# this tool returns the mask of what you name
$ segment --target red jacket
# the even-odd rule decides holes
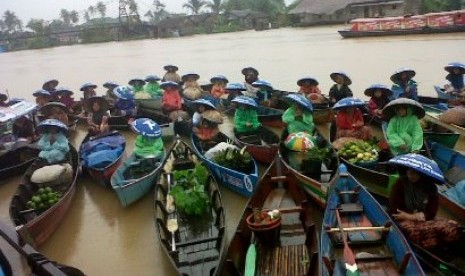
[[[182,108],[182,100],[178,90],[165,90],[162,99],[163,109],[170,111],[179,110]]]
[[[352,129],[356,129],[364,125],[363,115],[361,111],[357,108],[355,108],[354,111],[353,116],[351,116],[346,112],[343,110],[339,111],[337,115],[337,127],[340,129],[348,129],[348,130]],[[361,126],[357,127],[354,125],[356,125],[361,122]]]

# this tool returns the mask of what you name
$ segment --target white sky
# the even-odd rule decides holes
[[[58,19],[60,16],[60,9],[75,10],[80,13],[80,23],[82,23],[84,11],[91,5],[95,6],[98,0],[0,0],[0,17],[3,17],[4,11],[9,10],[15,13],[17,17],[21,19],[24,25],[32,18],[39,18],[47,20]],[[186,13],[188,11],[181,6],[188,1],[186,0],[160,0],[161,3],[165,4],[167,11],[173,13]],[[116,17],[118,14],[118,0],[101,0],[107,5],[107,16]],[[151,8],[152,8],[153,0],[137,0],[139,14],[142,16]],[[292,0],[286,0],[287,5],[294,1]],[[100,15],[94,15],[97,17]]]

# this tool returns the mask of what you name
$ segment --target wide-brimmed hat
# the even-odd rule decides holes
[[[211,84],[212,83],[216,82],[221,81],[225,83],[228,83],[229,82],[227,78],[223,75],[217,75],[213,76],[210,80]]]
[[[306,109],[311,112],[313,112],[313,106],[312,104],[307,98],[300,94],[296,93],[292,93],[285,96],[285,99],[293,103],[295,103]]]
[[[219,124],[223,123],[223,118],[220,112],[216,110],[207,110],[203,112],[202,113],[202,118],[203,118],[211,122]]]
[[[152,82],[159,81],[162,79],[159,76],[155,75],[148,75],[145,79],[146,82]]]
[[[134,92],[130,87],[124,86],[118,86],[113,89],[113,93],[117,98],[127,100],[132,100],[134,97]]]
[[[393,158],[388,161],[388,163],[403,166],[414,170],[438,181],[443,184],[445,181],[443,174],[437,163],[430,159],[422,155],[414,153],[410,153],[408,154],[400,155]]]
[[[89,83],[85,83],[81,85],[80,90],[80,91],[84,91],[88,88],[93,88],[93,89],[97,88],[97,85],[87,82]]]
[[[298,86],[302,86],[305,82],[309,82],[311,86],[312,85],[317,86],[319,84],[317,80],[313,77],[311,76],[307,76],[305,77],[304,77],[298,80],[297,83]]]
[[[412,79],[416,74],[416,73],[413,69],[407,68],[401,68],[397,70],[391,75],[390,80],[395,83],[399,83],[400,79],[400,75],[405,72],[407,74],[407,78],[410,79]]]
[[[202,99],[198,99],[192,102],[193,105],[196,106],[202,105],[210,107],[214,109],[216,109],[215,105],[210,101],[211,100],[200,98]]]
[[[85,107],[86,111],[91,112],[92,112],[92,107],[94,103],[94,102],[98,102],[100,106],[101,110],[107,111],[109,109],[109,105],[107,101],[104,97],[98,96],[93,96],[85,100]]]
[[[360,99],[352,97],[346,97],[348,98],[344,98],[338,101],[333,107],[334,110],[338,110],[346,108],[353,107],[364,106],[365,104],[365,102]]]
[[[269,90],[273,90],[273,88],[270,82],[269,82],[265,80],[258,80],[254,82],[253,81],[252,86],[261,88],[265,88]]]
[[[47,91],[43,89],[38,89],[40,90],[35,90],[37,91],[33,92],[33,96],[36,97],[42,96],[47,97],[51,97],[51,96],[50,92]]]
[[[165,89],[169,87],[179,88],[179,84],[175,82],[171,81],[165,81],[160,84],[160,88],[163,89]]]
[[[147,118],[138,118],[131,123],[131,127],[133,131],[140,135],[148,137],[157,138],[161,137],[162,133],[161,128],[158,123],[157,123],[151,119]]]
[[[383,108],[382,112],[383,116],[389,119],[396,115],[396,108],[402,106],[407,107],[412,109],[413,114],[417,116],[420,119],[424,117],[425,115],[425,111],[422,106],[421,104],[414,100],[406,98],[399,98],[390,102]]]
[[[245,91],[246,89],[244,85],[245,84],[239,83],[228,83],[226,87],[224,88],[227,90],[228,90]]]
[[[459,74],[465,74],[465,64],[458,62],[450,62],[444,68],[447,72],[452,73],[454,69],[459,69]]]
[[[388,97],[390,97],[391,96],[393,92],[392,91],[388,86],[381,84],[373,84],[364,91],[364,93],[366,96],[373,97],[375,91],[379,90],[385,95]]]
[[[339,76],[343,77],[345,86],[346,85],[350,85],[352,82],[349,76],[343,71],[338,71],[330,74],[330,78],[335,82],[336,82],[336,77]]]
[[[0,101],[5,101],[9,98],[8,97],[6,94],[0,93]]]
[[[167,71],[172,68],[173,69],[176,71],[179,69],[176,65],[169,64],[167,65],[166,65],[162,68],[165,68],[163,69]]]
[[[237,96],[232,100],[230,101],[240,104],[242,104],[253,107],[257,107],[258,106],[257,104],[252,98],[244,96]]]
[[[132,79],[127,83],[132,86],[133,86],[137,84],[138,83],[142,84],[140,85],[145,85],[145,83],[146,83],[144,79],[140,78],[134,78]]]
[[[61,87],[56,89],[56,94],[61,95],[72,95],[74,94],[69,88],[65,87]]]
[[[258,70],[252,67],[246,67],[242,69],[241,72],[244,75],[246,75],[248,71],[253,71],[256,76],[260,75],[259,74]]]
[[[186,82],[184,81],[186,81],[188,77],[194,77],[195,80],[198,80],[200,78],[199,74],[198,74],[194,72],[189,72],[183,75],[182,76],[182,81]]]
[[[104,83],[103,86],[105,88],[109,89],[113,89],[118,86],[119,86],[119,84],[115,82],[111,81],[108,81]]]
[[[40,112],[46,117],[48,117],[51,115],[52,111],[54,108],[58,108],[62,110],[65,113],[67,113],[67,110],[66,105],[60,102],[49,102],[45,104],[40,108]]]
[[[47,88],[48,84],[52,84],[53,87],[56,87],[59,83],[60,82],[56,79],[47,79],[43,84],[42,88],[45,89]]]
[[[39,123],[39,124],[37,127],[40,132],[42,132],[46,129],[51,127],[55,127],[62,131],[66,132],[68,129],[68,127],[62,122],[56,119],[47,119],[43,121]]]

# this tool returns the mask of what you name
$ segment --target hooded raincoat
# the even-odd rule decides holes
[[[407,98],[412,99],[417,101],[418,99],[417,84],[415,80],[410,79],[406,84],[394,83],[391,88],[391,89],[393,93],[393,99],[402,98]],[[406,91],[407,87],[409,87],[409,92]]]
[[[152,98],[155,98],[160,97],[163,95],[163,91],[160,87],[160,84],[157,82],[153,83],[149,82],[145,85],[144,89],[146,92],[150,94]]]
[[[398,116],[392,117],[389,122],[387,128],[387,139],[393,153],[396,155],[407,153],[420,150],[423,145],[423,131],[421,126],[420,121],[417,116],[413,114],[411,108],[407,108],[407,115],[402,117]],[[404,151],[400,148],[404,145],[408,146]]]
[[[239,108],[235,110],[234,123],[234,127],[238,133],[242,133],[246,132],[255,131],[261,126],[261,124],[258,120],[258,115],[256,110],[252,108]],[[251,124],[248,127],[247,124]]]
[[[294,133],[301,132],[305,132],[311,134],[313,134],[314,130],[314,125],[312,113],[308,111],[304,110],[302,110],[302,114],[301,119],[297,119],[296,116],[296,107],[294,106],[289,107],[284,113],[282,117],[283,122],[287,123],[288,124],[287,128],[289,134]]]
[[[147,137],[140,135],[136,136],[134,153],[137,157],[141,158],[152,157],[161,159],[163,157],[164,151],[164,147],[163,142],[161,137],[155,138]]]
[[[60,162],[64,160],[66,156],[70,149],[69,147],[68,140],[63,132],[58,132],[54,134],[48,133],[44,133],[40,139],[38,143],[41,150],[38,156],[48,161],[49,164]],[[55,142],[51,143],[52,136],[54,136],[54,141]]]

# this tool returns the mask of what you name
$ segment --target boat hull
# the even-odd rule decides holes
[[[369,37],[388,36],[403,35],[426,34],[446,33],[465,32],[465,26],[456,26],[452,27],[432,28],[408,29],[397,30],[375,31],[358,31],[342,30],[338,31],[340,35],[344,38],[352,38]]]
[[[234,131],[235,137],[235,142],[241,149],[245,146],[247,151],[251,154],[254,159],[259,162],[265,164],[270,164],[274,160],[279,149],[279,142],[280,138],[273,132],[265,128],[262,128],[258,131],[258,135],[248,136],[255,140],[253,142],[238,135],[236,131]],[[258,141],[258,143],[255,142]]]
[[[31,165],[33,161],[37,159],[40,149],[35,147],[25,146],[7,152],[0,156],[0,183],[9,178],[13,176],[18,175],[25,172],[27,168]]]
[[[141,108],[156,110],[162,110],[162,97],[160,96],[159,98],[149,99],[135,99],[135,103]]]

